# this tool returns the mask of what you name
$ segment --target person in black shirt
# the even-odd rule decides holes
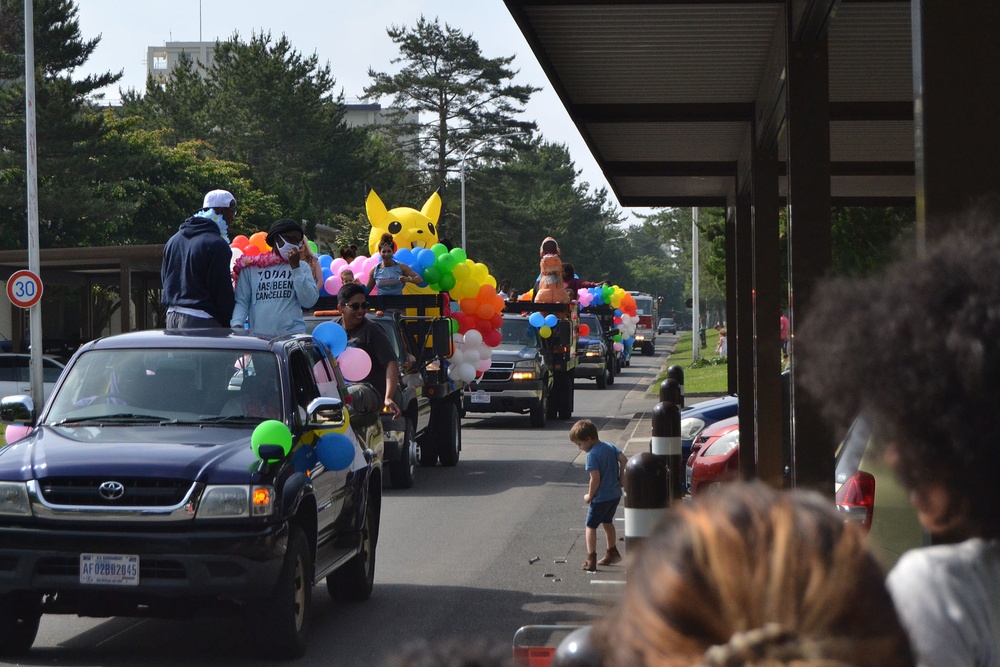
[[[375,391],[384,398],[384,406],[390,410],[395,418],[402,413],[395,400],[399,382],[399,363],[387,337],[378,325],[370,322],[366,319],[367,307],[365,290],[360,284],[350,283],[341,288],[338,293],[338,307],[342,314],[342,322],[348,336],[348,346],[365,350],[371,358],[372,364],[370,372],[362,381],[371,384]]]

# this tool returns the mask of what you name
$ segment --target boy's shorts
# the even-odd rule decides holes
[[[612,500],[595,503],[591,502],[586,521],[586,527],[594,529],[605,523],[612,523],[620,500],[620,497]]]

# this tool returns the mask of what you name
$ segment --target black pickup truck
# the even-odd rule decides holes
[[[478,379],[470,385],[463,402],[466,412],[481,413],[517,412],[529,414],[531,426],[538,428],[544,427],[548,418],[570,419],[574,405],[574,374],[579,362],[577,354],[578,308],[576,304],[537,304],[530,302],[507,302],[501,327],[502,342],[493,352],[490,368]],[[548,338],[542,338],[538,330],[529,324],[529,314],[535,312],[558,313],[561,317]]]
[[[348,416],[347,390],[335,361],[308,335],[285,335],[273,338],[219,330],[140,331],[88,342],[73,357],[44,408],[37,415],[31,397],[18,395],[0,400],[0,421],[31,427],[31,434],[0,449],[0,655],[25,653],[35,640],[41,614],[183,617],[196,613],[243,611],[257,625],[260,651],[278,658],[296,657],[305,652],[313,584],[325,578],[329,595],[342,600],[365,600],[372,591],[381,510],[382,434],[376,399],[354,401]]]
[[[440,294],[380,296],[368,296],[369,312],[366,318],[380,326],[389,339],[398,360],[400,369],[399,394],[396,401],[402,411],[401,417],[394,419],[391,414],[382,413],[382,422],[385,433],[385,463],[389,473],[389,480],[394,488],[409,488],[413,486],[417,465],[429,467],[439,462],[446,467],[458,465],[461,449],[461,411],[464,383],[453,380],[447,375],[448,361],[454,350],[449,327],[449,319],[443,316],[443,299]],[[306,317],[307,331],[325,321],[340,321],[334,297],[321,297],[313,314]]]

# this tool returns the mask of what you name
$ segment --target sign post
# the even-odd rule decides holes
[[[40,274],[38,207],[35,87],[35,69],[33,27],[33,0],[24,0],[25,92],[26,159],[28,267],[38,285],[38,299],[41,295],[41,283],[37,276]],[[32,397],[38,407],[42,406],[43,394],[42,357],[42,323],[41,308],[35,298],[34,307],[29,306],[29,333],[31,381]]]
[[[18,270],[11,275],[6,284],[6,293],[12,304],[20,308],[28,310],[32,329],[29,340],[31,344],[30,367],[31,390],[32,398],[37,408],[41,406],[43,401],[43,380],[41,338],[34,331],[35,319],[40,320],[40,307],[39,303],[43,292],[43,285],[39,276],[31,270]]]

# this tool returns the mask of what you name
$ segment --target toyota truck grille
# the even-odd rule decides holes
[[[177,505],[183,501],[192,484],[189,480],[153,478],[107,477],[81,477],[65,478],[59,477],[39,480],[40,493],[47,503],[57,506],[148,507],[171,507]]]

